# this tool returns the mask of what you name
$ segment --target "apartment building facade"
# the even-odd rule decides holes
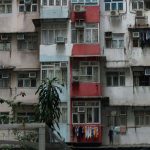
[[[33,110],[33,104],[37,102],[39,98],[35,94],[41,79],[57,77],[63,91],[60,95],[61,102],[60,107],[62,113],[59,124],[60,128],[60,133],[66,142],[85,143],[89,143],[93,142],[101,144],[108,144],[108,130],[113,127],[114,133],[114,144],[129,144],[150,143],[148,139],[150,130],[149,127],[150,122],[149,81],[150,70],[149,53],[150,26],[149,17],[150,2],[146,0],[73,0],[72,1],[66,0],[2,0],[0,2],[0,97],[7,99],[14,99],[24,103],[22,109],[16,112],[19,119],[25,118],[29,121],[33,121],[34,117]],[[9,115],[10,108],[4,104],[0,106],[0,115]],[[16,96],[21,92],[26,93],[26,96]],[[2,120],[1,123],[9,123]]]
[[[39,51],[38,50],[38,34],[35,29],[34,25],[31,20],[39,17],[39,4],[37,0],[33,0],[30,4],[28,1],[20,0],[1,0],[0,3],[0,97],[9,100],[15,99],[16,102],[21,101],[24,103],[21,109],[15,110],[19,121],[21,118],[25,118],[28,120],[32,121],[34,117],[33,110],[33,104],[37,102],[37,96],[35,96],[35,92],[39,83],[40,77]],[[0,116],[9,115],[11,110],[5,103],[0,106]],[[26,98],[22,97],[23,96],[18,96],[21,92],[26,94]],[[5,121],[2,118],[1,123],[8,123],[9,120]]]
[[[70,59],[70,101],[70,119],[71,137],[70,142],[76,142],[91,143],[93,142],[98,143],[102,143],[102,131],[101,112],[101,108],[103,104],[103,101],[108,101],[107,97],[103,97],[103,90],[101,82],[101,69],[105,61],[105,57],[101,57],[101,48],[99,42],[99,38],[100,34],[99,30],[100,20],[100,12],[99,1],[91,0],[93,1],[88,1],[72,1],[72,7],[71,20],[72,26],[71,30],[72,34],[72,51]]]
[[[146,0],[133,0],[129,1],[123,0],[105,0],[101,2],[100,8],[101,10],[101,19],[100,23],[101,31],[100,42],[103,49],[103,54],[107,60],[106,67],[103,71],[103,77],[105,77],[103,81],[104,89],[104,94],[108,96],[110,100],[110,106],[105,108],[102,112],[103,119],[102,120],[104,127],[104,132],[108,133],[108,129],[111,127],[115,130],[114,139],[114,144],[134,144],[149,143],[148,137],[150,128],[149,115],[150,108],[149,97],[149,67],[150,65],[149,58],[149,8],[150,2]],[[108,135],[106,134],[103,137],[103,143],[108,143]]]

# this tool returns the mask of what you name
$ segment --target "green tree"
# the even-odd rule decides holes
[[[59,132],[57,132],[56,128],[56,124],[59,129],[59,123],[58,125],[59,119],[61,114],[59,106],[60,102],[59,92],[60,94],[62,91],[59,84],[58,85],[58,80],[56,78],[50,79],[46,78],[48,79],[42,80],[42,82],[39,86],[37,92],[36,90],[36,95],[38,92],[39,100],[39,101],[37,105],[37,112],[38,120],[41,122],[45,122],[52,131],[56,131],[60,136]]]

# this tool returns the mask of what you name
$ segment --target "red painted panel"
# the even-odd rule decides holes
[[[90,23],[99,23],[100,21],[100,7],[98,6],[85,6],[85,10],[87,11],[83,12],[83,15],[85,12],[85,22]],[[71,21],[74,22],[75,22],[76,18],[75,20],[75,12],[72,11],[71,16]]]
[[[78,83],[72,83],[71,93],[71,97],[82,96],[80,97],[85,96],[102,96],[102,85],[101,87],[100,83],[87,83],[80,82]]]
[[[73,47],[72,52],[72,56],[78,56],[83,55],[81,56],[86,55],[90,56],[89,55],[91,56],[94,55],[99,55],[100,57],[100,45],[98,44],[74,44]]]

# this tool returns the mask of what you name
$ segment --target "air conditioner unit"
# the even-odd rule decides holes
[[[24,0],[25,5],[26,4],[31,3],[31,0]]]
[[[73,76],[73,82],[79,82],[79,76]]]
[[[67,68],[67,63],[65,62],[61,62],[60,64],[60,68]]]
[[[85,12],[85,7],[81,5],[74,5],[74,11],[77,12]]]
[[[9,74],[7,73],[3,73],[2,76],[2,78],[9,78]]]
[[[17,34],[17,40],[24,40],[24,34]]]
[[[29,78],[36,78],[36,72],[30,72],[29,74]]]
[[[144,15],[143,10],[137,10],[136,13],[136,17],[143,17]]]
[[[139,32],[133,32],[132,35],[133,38],[139,38],[140,35]]]
[[[8,36],[6,35],[1,35],[1,40],[8,40]]]
[[[75,28],[84,28],[85,24],[83,21],[77,21],[79,22],[75,22]]]
[[[82,106],[78,107],[78,112],[85,112],[85,107],[80,107]]]
[[[119,11],[117,10],[112,10],[110,13],[111,16],[119,16]]]
[[[150,75],[150,68],[146,68],[145,71],[145,75]]]
[[[65,43],[65,39],[66,38],[60,36],[56,37],[56,43],[59,44],[64,44]]]

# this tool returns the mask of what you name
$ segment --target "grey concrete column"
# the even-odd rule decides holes
[[[41,127],[43,128],[39,128],[39,146],[38,150],[45,150],[46,146],[45,137],[45,128]]]

